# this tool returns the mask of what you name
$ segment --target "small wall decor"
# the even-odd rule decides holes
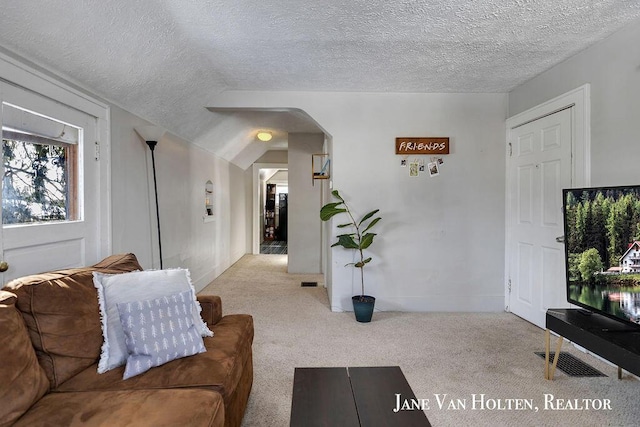
[[[205,184],[205,211],[207,216],[213,216],[213,184],[211,180],[208,180]]]
[[[330,164],[331,162],[328,154],[323,153],[321,154],[312,154],[312,174],[313,184],[318,179],[330,179]]]
[[[202,219],[206,222],[212,221],[214,217],[214,186],[211,180],[208,180],[205,184],[204,198],[205,204],[205,214]]]
[[[449,137],[420,137],[416,138],[404,137],[398,137],[396,140],[396,154],[401,155],[400,166],[405,167],[409,166],[409,177],[417,177],[422,173],[428,172],[430,177],[438,176],[440,172],[440,167],[443,163],[442,157],[431,157],[429,163],[425,165],[426,161],[422,158],[416,157],[412,160],[408,160],[409,156],[433,155],[437,156],[449,154]]]
[[[408,137],[396,137],[396,154],[401,155],[442,155],[449,154],[449,137],[420,137],[416,138]]]
[[[438,163],[437,161],[433,161],[428,164],[428,168],[430,177],[433,177],[439,175],[439,168]]]
[[[419,174],[419,164],[416,160],[415,162],[410,163],[409,175],[412,177],[417,177]]]

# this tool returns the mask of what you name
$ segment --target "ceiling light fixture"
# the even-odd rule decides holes
[[[268,131],[259,131],[257,134],[257,138],[261,141],[266,142],[270,141],[272,138],[272,133]]]

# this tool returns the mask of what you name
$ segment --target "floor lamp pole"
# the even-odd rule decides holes
[[[161,242],[161,233],[159,211],[158,196],[157,185],[156,172],[154,151],[157,141],[145,141],[151,150],[152,160],[153,176],[154,182],[155,202],[156,206],[157,228],[158,240],[160,263],[160,269],[163,269],[162,247]]]

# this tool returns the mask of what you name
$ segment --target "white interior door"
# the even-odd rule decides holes
[[[0,275],[0,287],[13,278],[49,270],[86,265],[100,259],[100,192],[99,187],[100,175],[95,148],[96,134],[96,118],[42,96],[13,85],[0,83],[0,96],[3,148],[2,215],[2,231],[0,238],[1,259],[8,263],[8,269]]]
[[[572,148],[571,121],[571,108],[561,111],[511,129],[509,133],[509,150],[507,162],[507,201],[509,205],[507,221],[507,251],[508,309],[515,314],[539,326],[544,328],[546,310],[551,307],[567,307],[565,289],[564,246],[555,239],[563,236],[562,189],[570,187],[572,174],[571,164]]]

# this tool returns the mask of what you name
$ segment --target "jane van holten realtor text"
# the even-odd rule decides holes
[[[524,398],[494,398],[488,397],[484,394],[471,394],[469,398],[454,398],[446,394],[434,394],[434,399],[404,399],[401,394],[395,394],[395,405],[393,412],[417,410],[487,410],[492,411],[527,410],[537,412],[541,409],[546,411],[550,410],[554,411],[575,410],[593,410],[598,411],[611,410],[611,399],[601,398],[578,398],[570,399],[556,398],[553,394],[545,393],[543,396],[542,407],[536,404],[536,399]]]

